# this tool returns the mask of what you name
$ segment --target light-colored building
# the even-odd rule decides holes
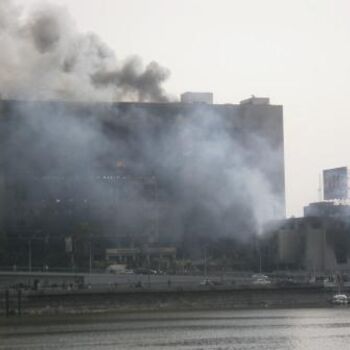
[[[213,93],[209,92],[186,92],[182,94],[181,95],[181,102],[184,103],[198,103],[213,104]]]
[[[336,271],[350,271],[350,224],[338,218],[316,217],[307,217],[303,218],[294,218],[281,222],[275,233],[278,241],[278,263],[286,268],[293,269],[302,269],[314,273],[330,273]]]
[[[242,105],[269,105],[270,103],[270,99],[265,97],[259,97],[251,96],[250,98],[243,100],[239,103]]]

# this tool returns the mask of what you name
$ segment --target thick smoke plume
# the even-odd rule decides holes
[[[167,101],[167,97],[162,87],[169,75],[169,71],[153,61],[144,67],[140,58],[134,57],[123,60],[118,59],[113,51],[94,34],[87,34],[78,32],[72,19],[67,11],[63,8],[46,4],[32,10],[28,13],[15,6],[11,0],[0,0],[0,93],[3,98],[91,100],[114,101],[128,100],[139,101]]]

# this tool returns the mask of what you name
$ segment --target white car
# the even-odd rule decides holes
[[[268,276],[261,274],[254,274],[253,276],[252,274],[253,282],[251,282],[255,285],[269,285],[271,284],[271,280],[268,277]]]
[[[205,279],[199,283],[201,286],[214,286],[214,282],[207,278]]]
[[[107,274],[108,273],[117,274],[129,273],[130,270],[127,270],[125,265],[119,264],[111,264],[113,265],[109,265],[106,269]]]
[[[261,273],[256,273],[258,274],[253,274],[251,277],[254,279],[268,279],[268,276],[265,275]]]
[[[270,285],[271,283],[272,282],[268,279],[266,279],[260,278],[262,279],[257,279],[253,280],[253,284],[258,285]]]

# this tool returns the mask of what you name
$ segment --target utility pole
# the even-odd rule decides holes
[[[319,181],[318,194],[318,198],[319,196],[318,200],[321,201],[323,200],[323,196],[322,181],[322,173],[320,173],[319,176]]]
[[[28,271],[31,272],[32,270],[32,240],[33,239],[29,238],[28,243]]]
[[[91,237],[90,235],[89,246],[89,273],[93,272],[92,271],[92,246]]]
[[[159,249],[158,254],[158,271],[162,270],[161,269],[161,253],[160,249],[159,228],[159,206],[158,185],[158,181],[157,177],[153,174],[152,179],[154,187],[154,237],[154,242],[158,248]]]
[[[259,273],[262,273],[262,259],[261,246],[261,242],[259,238],[260,237],[256,237],[255,242],[255,248],[258,255],[259,263],[258,261],[259,267]]]
[[[259,248],[259,273],[262,273],[262,259],[260,246]]]

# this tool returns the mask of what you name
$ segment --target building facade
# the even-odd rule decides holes
[[[277,257],[276,261],[281,269],[296,270],[302,270],[307,271],[313,274],[330,274],[339,271],[350,271],[350,224],[348,220],[343,217],[317,216],[309,216],[302,218],[294,218],[283,221],[276,225],[275,234],[275,238],[277,241]]]
[[[44,102],[0,101],[0,227],[10,238],[9,249],[30,244],[42,255],[52,256],[49,245],[64,252],[64,238],[73,237],[75,249],[84,255],[93,241],[96,256],[103,256],[106,247],[125,248],[182,244],[189,249],[204,236],[250,235],[257,229],[257,222],[266,219],[279,219],[285,216],[283,113],[282,106],[271,105],[268,100],[253,97],[239,104],[165,103],[119,103],[111,104]],[[12,253],[11,263],[20,257]],[[105,244],[96,242],[103,236]]]

